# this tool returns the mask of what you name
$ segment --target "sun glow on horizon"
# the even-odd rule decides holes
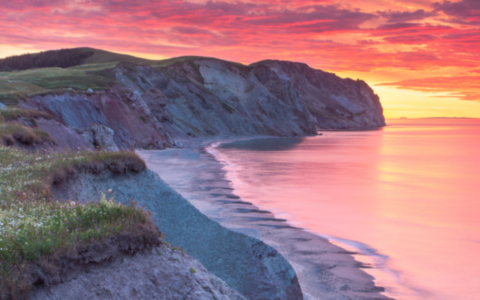
[[[0,57],[64,48],[90,47],[157,60],[189,55],[213,57],[247,64],[267,59],[292,60],[306,63],[313,67],[345,77],[365,80],[380,97],[387,118],[406,117],[480,117],[480,0],[426,0],[422,1],[400,0],[327,0],[317,1],[303,0],[295,1],[263,0],[253,2],[245,1],[193,1],[183,0],[154,4],[149,1],[120,0],[115,2],[101,1],[44,0],[36,4],[20,0],[0,3]]]

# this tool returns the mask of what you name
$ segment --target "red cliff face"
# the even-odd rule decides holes
[[[107,91],[66,93],[59,95],[34,96],[26,100],[23,104],[52,114],[65,126],[80,134],[95,124],[106,126],[114,130],[114,142],[121,148],[149,148],[160,149],[180,145],[176,140],[192,137],[223,135],[256,135],[293,136],[315,134],[318,129],[366,129],[385,125],[382,107],[378,97],[365,82],[339,78],[334,74],[312,69],[305,64],[277,61],[267,61],[247,66],[206,58],[180,62],[167,67],[156,67],[120,64],[107,71],[108,76],[115,78],[117,83]]]

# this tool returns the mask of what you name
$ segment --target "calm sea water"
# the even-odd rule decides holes
[[[332,242],[358,252],[356,259],[373,265],[368,272],[375,276],[378,285],[386,287],[388,295],[398,299],[480,299],[480,120],[449,119],[389,121],[387,127],[376,131],[323,132],[323,136],[300,138],[262,139],[224,144],[217,148],[218,157],[224,164],[237,195],[244,199],[287,219],[292,223],[329,238]]]

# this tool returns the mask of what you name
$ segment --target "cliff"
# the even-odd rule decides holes
[[[52,284],[47,287],[37,287],[31,294],[29,299],[34,300],[89,299],[93,300],[112,299],[163,299],[194,300],[198,299],[247,300],[243,296],[233,289],[227,284],[204,268],[202,264],[180,250],[165,243],[161,246],[137,252],[133,255],[117,253],[97,261],[77,263],[63,279],[61,284]],[[90,258],[98,258],[100,248]]]
[[[211,58],[193,57],[178,58],[165,61],[143,61],[127,62],[125,57],[119,57],[125,61],[90,64],[63,69],[53,68],[4,73],[0,80],[9,80],[12,89],[0,97],[18,98],[21,106],[43,111],[53,116],[56,121],[43,122],[39,127],[71,148],[100,146],[94,140],[95,130],[91,129],[92,124],[101,125],[112,129],[114,142],[120,148],[146,148],[161,149],[180,145],[177,141],[192,137],[200,137],[220,135],[257,135],[290,136],[315,134],[318,129],[363,129],[384,126],[385,123],[379,98],[365,82],[339,78],[333,74],[313,69],[304,64],[282,61],[263,61],[248,66]],[[66,133],[72,130],[89,141],[88,145]],[[18,93],[28,83],[32,91],[20,97]],[[100,61],[110,61],[102,56]],[[31,88],[31,84],[39,87]]]
[[[385,125],[379,98],[365,82],[339,78],[333,74],[313,69],[304,64],[281,61],[263,61],[248,66],[211,58],[185,57],[162,61],[150,61],[93,49],[93,54],[79,60],[72,59],[73,65],[65,69],[50,61],[47,68],[0,72],[0,102],[11,107],[2,109],[1,120],[0,143],[35,151],[39,146],[47,152],[53,149],[102,149],[112,151],[123,149],[182,147],[182,140],[198,137],[245,135],[297,136],[314,134],[321,129],[367,129]],[[296,273],[282,255],[258,239],[224,228],[204,215],[149,170],[139,174],[81,174],[53,191],[57,200],[75,199],[85,202],[99,198],[101,192],[111,189],[115,190],[115,200],[124,203],[134,199],[153,213],[156,225],[167,234],[167,241],[180,246],[215,275],[198,281],[183,268],[178,272],[174,268],[167,274],[176,274],[172,281],[185,280],[193,291],[217,298],[223,289],[221,279],[248,299],[303,299]],[[63,284],[49,287],[50,291],[41,288],[33,295],[39,299],[55,299],[73,291],[80,285],[88,286],[82,292],[84,297],[116,295],[120,283],[127,276],[139,278],[138,282],[152,281],[153,285],[136,287],[133,280],[124,290],[136,291],[141,299],[149,293],[176,293],[174,297],[186,297],[183,290],[164,290],[165,284],[155,284],[162,275],[139,271],[152,259],[153,272],[165,267],[159,258],[142,252],[127,269],[115,259],[104,260],[97,266],[88,263],[77,270],[74,277],[63,280]],[[102,286],[95,286],[95,282],[112,276],[120,269],[124,274]],[[232,298],[238,297],[231,290]],[[117,297],[129,297],[123,293]],[[194,264],[193,260],[184,264]]]
[[[295,300],[304,298],[295,272],[287,260],[273,248],[259,240],[223,227],[203,214],[149,169],[140,173],[115,174],[111,172],[105,172],[98,174],[81,173],[68,182],[54,187],[53,194],[56,200],[75,199],[84,203],[100,197],[102,192],[111,190],[116,202],[127,203],[132,199],[152,213],[156,225],[165,235],[165,240],[175,246],[179,246],[214,274],[248,299],[257,300],[276,299]],[[131,272],[130,268],[124,272]]]

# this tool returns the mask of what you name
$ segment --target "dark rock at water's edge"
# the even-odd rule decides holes
[[[92,148],[98,146],[84,141],[90,138],[84,134],[94,125],[109,127],[114,131],[113,141],[121,149],[141,148],[158,149],[181,146],[180,140],[196,137],[223,135],[251,135],[298,136],[315,134],[318,129],[364,129],[385,126],[382,107],[378,97],[364,81],[343,79],[334,74],[313,69],[305,64],[282,61],[265,61],[247,66],[209,58],[192,58],[187,60],[181,60],[168,66],[142,65],[121,62],[110,68],[98,72],[94,75],[107,77],[113,83],[108,90],[58,92],[26,97],[19,105],[47,112],[56,119],[57,124],[40,124],[41,129],[47,132],[56,140],[61,139],[64,147],[77,148]],[[77,136],[64,136],[67,132]],[[77,139],[82,134],[82,142]]]

